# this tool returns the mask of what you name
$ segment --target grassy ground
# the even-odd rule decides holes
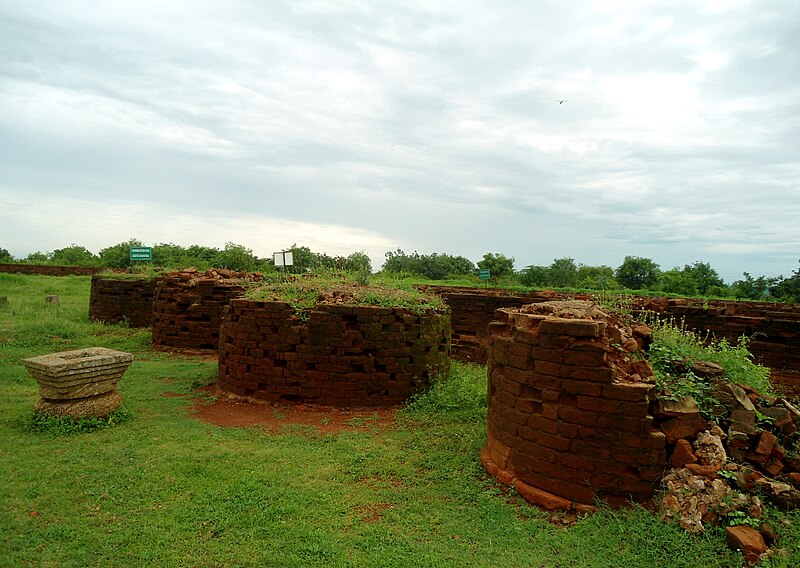
[[[150,332],[88,322],[89,277],[59,278],[0,274],[0,295],[10,299],[0,306],[0,493],[0,566],[442,566],[631,567],[676,566],[740,567],[742,557],[726,548],[720,528],[695,538],[661,522],[640,507],[618,512],[603,510],[566,529],[548,521],[550,515],[528,506],[514,495],[504,495],[484,474],[478,458],[485,431],[485,367],[455,364],[450,382],[438,385],[400,412],[396,429],[376,430],[367,423],[359,431],[325,435],[306,430],[274,434],[259,428],[221,428],[192,419],[187,398],[161,397],[164,392],[190,393],[197,386],[214,380],[215,363],[149,351]],[[29,431],[30,419],[38,388],[19,363],[25,357],[86,346],[101,346],[133,352],[135,360],[119,385],[130,419],[109,428],[66,435]],[[59,294],[60,306],[44,303],[45,294]],[[783,547],[797,550],[797,541],[789,536]],[[792,566],[792,559],[776,559],[772,565]]]

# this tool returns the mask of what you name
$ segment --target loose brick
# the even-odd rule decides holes
[[[539,333],[542,335],[548,335],[578,337],[601,337],[605,331],[606,323],[597,321],[573,319],[551,318],[543,321],[539,324]]]

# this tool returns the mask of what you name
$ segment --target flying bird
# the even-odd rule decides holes
[[[569,101],[565,99],[553,99],[557,102],[559,102],[559,104],[564,104],[562,103]]]

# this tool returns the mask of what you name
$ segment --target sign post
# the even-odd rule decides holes
[[[141,262],[152,262],[152,247],[130,247],[130,258],[131,266],[134,266],[134,262],[140,261]]]
[[[273,253],[274,266],[281,267],[284,274],[287,266],[293,266],[293,251],[281,251]]]
[[[486,285],[488,289],[488,279],[489,281],[491,275],[489,269],[480,269],[479,276],[481,280],[486,282]]]

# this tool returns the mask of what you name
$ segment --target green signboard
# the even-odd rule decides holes
[[[480,279],[484,280],[488,280],[490,277],[490,270],[488,269],[480,269],[480,274],[479,272]]]
[[[130,247],[130,261],[152,261],[152,247]]]

